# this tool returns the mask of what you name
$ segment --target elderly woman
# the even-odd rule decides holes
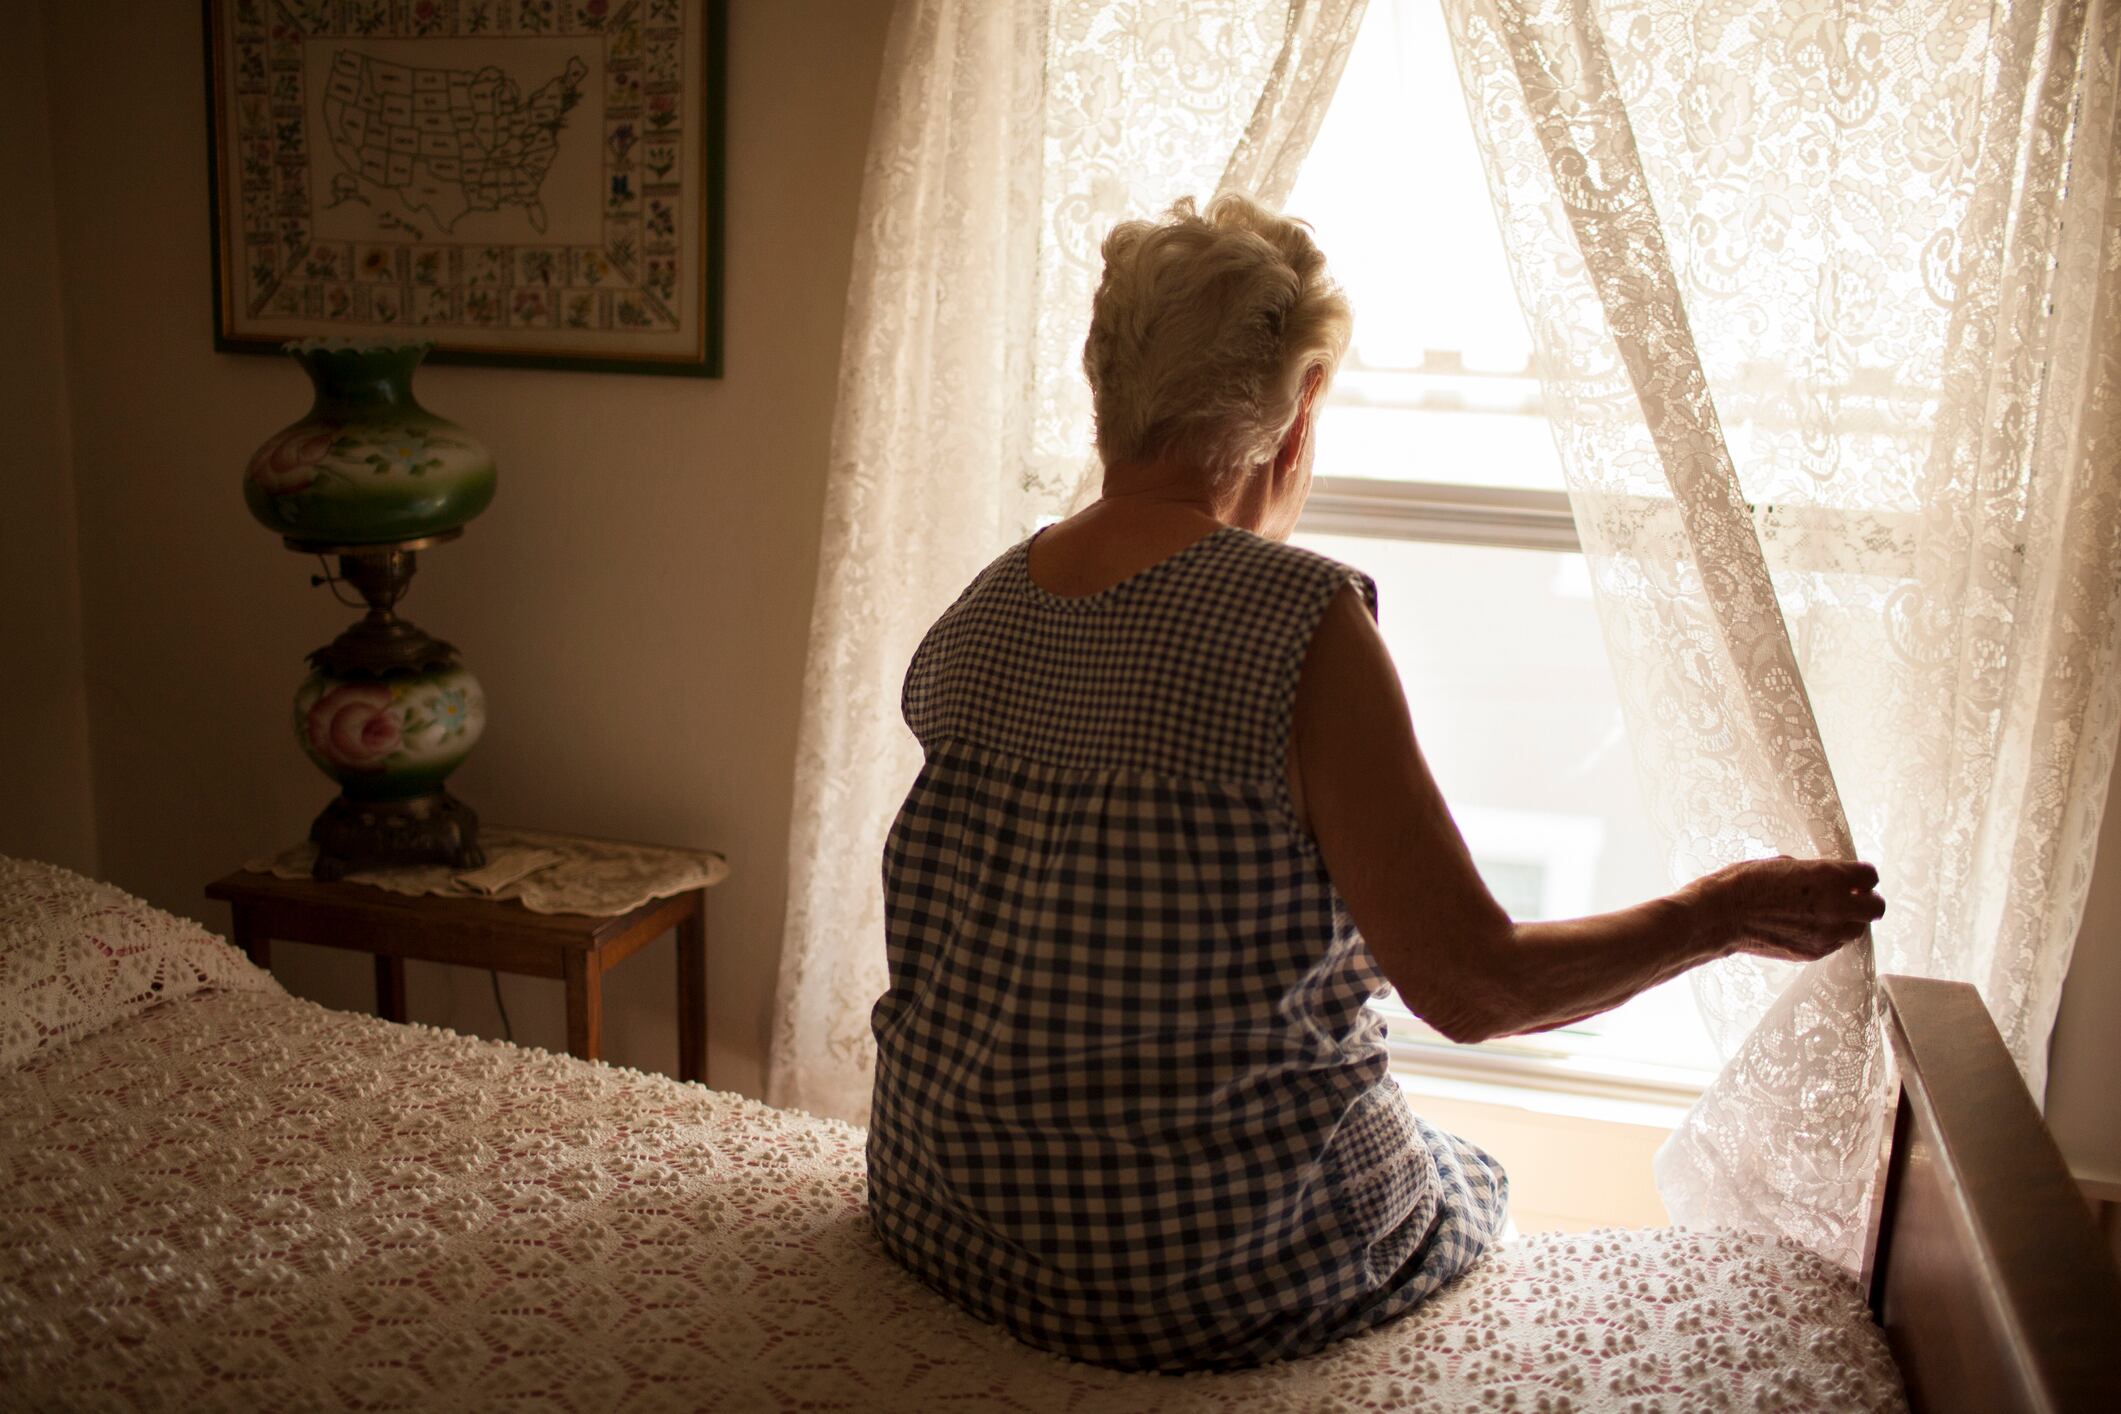
[[[1317,403],[1349,339],[1350,309],[1304,227],[1236,196],[1113,230],[1084,355],[1104,472],[1102,499],[1005,553],[974,580],[926,636],[906,674],[903,710],[926,755],[884,853],[890,987],[873,1009],[878,1062],[868,1160],[872,1222],[887,1251],[953,1301],[1044,1349],[1124,1369],[1228,1368],[1303,1354],[1403,1314],[1474,1263],[1502,1226],[1507,1183],[1493,1158],[1415,1117],[1387,1073],[1382,1025],[1364,1006],[1389,983],[1411,1009],[1458,1042],[1547,1028],[1604,1010],[1696,964],[1741,950],[1809,960],[1856,936],[1884,910],[1868,865],[1786,859],[1740,864],[1625,911],[1564,922],[1513,923],[1485,887],[1419,752],[1365,575],[1285,542],[1307,496]]]

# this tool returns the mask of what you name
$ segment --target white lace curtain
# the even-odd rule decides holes
[[[1228,187],[1282,200],[1314,135],[1360,17],[1363,0],[899,0],[890,28],[862,193],[800,726],[787,915],[767,1088],[773,1103],[859,1120],[867,1116],[873,1061],[868,1009],[885,986],[879,860],[888,825],[920,763],[898,713],[900,678],[921,634],[982,565],[1082,494],[1091,463],[1088,393],[1078,366],[1103,235],[1115,222]]]
[[[1879,863],[1891,910],[1868,944],[1807,969],[1741,960],[1697,972],[1697,993],[1731,1060],[1659,1158],[1659,1181],[1675,1219],[1788,1233],[1853,1268],[1877,1160],[1883,1072],[1872,987],[1875,967],[1975,981],[2035,1094],[2088,879],[2121,706],[2116,642],[2121,510],[2115,415],[2121,220],[2111,165],[2116,142],[2114,5],[2093,0],[1605,0],[1443,0],[1537,354],[1645,788],[1677,881],[1750,854],[1857,852]]]

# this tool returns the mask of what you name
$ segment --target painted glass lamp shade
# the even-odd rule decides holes
[[[312,824],[317,877],[330,879],[360,868],[439,862],[470,869],[483,863],[476,814],[444,786],[481,736],[487,715],[483,690],[454,648],[395,614],[416,569],[417,552],[455,538],[495,495],[495,468],[489,452],[465,430],[419,406],[409,384],[428,344],[309,340],[287,346],[311,378],[316,397],[308,415],[278,432],[251,456],[244,482],[246,505],[291,548],[338,564],[314,582],[353,589],[367,613],[329,644],[308,655],[312,670],[292,702],[295,738],[314,764],[339,784],[339,793]]]
[[[487,506],[495,491],[495,466],[488,450],[461,427],[422,408],[411,392],[412,373],[432,345],[305,340],[287,347],[311,378],[315,397],[309,412],[260,446],[250,460],[243,491],[250,510],[261,523],[284,536],[336,545],[402,542],[461,527]]]

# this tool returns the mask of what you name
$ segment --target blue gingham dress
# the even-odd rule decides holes
[[[1029,579],[1027,540],[986,569],[931,629],[908,669],[902,707],[927,759],[890,833],[884,858],[889,987],[872,1012],[878,1059],[868,1151],[870,1211],[880,1241],[895,1258],[956,1303],[1048,1351],[1130,1369],[1232,1368],[1306,1353],[1402,1314],[1469,1267],[1502,1224],[1507,1180],[1490,1156],[1414,1117],[1386,1072],[1383,1025],[1364,1005],[1386,985],[1292,809],[1285,757],[1301,660],[1326,605],[1350,584],[1376,602],[1365,575],[1301,549],[1226,528],[1095,596],[1057,598]]]

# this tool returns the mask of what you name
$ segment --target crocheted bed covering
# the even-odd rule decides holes
[[[324,1009],[274,993],[214,991],[168,1002],[0,1074],[0,1403],[13,1408],[336,1408],[773,1409],[1105,1411],[1268,1410],[1889,1410],[1904,1407],[1895,1368],[1852,1283],[1803,1249],[1751,1236],[1673,1230],[1535,1237],[1508,1244],[1412,1317],[1299,1362],[1232,1375],[1124,1375],[1045,1356],[962,1314],[883,1258],[864,1222],[861,1131],[664,1078]]]

